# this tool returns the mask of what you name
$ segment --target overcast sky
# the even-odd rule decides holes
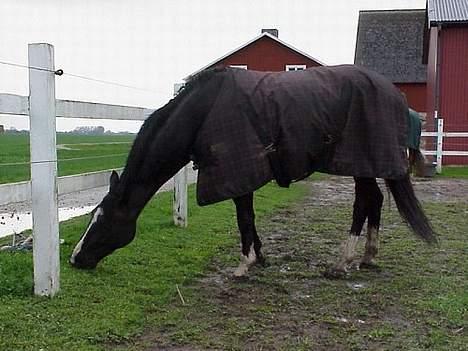
[[[56,67],[70,73],[137,87],[146,90],[137,90],[103,84],[68,76],[56,77],[56,98],[157,108],[166,103],[172,94],[174,83],[180,82],[186,76],[259,35],[261,28],[278,28],[280,39],[327,64],[353,63],[359,10],[386,9],[424,8],[426,0],[240,0],[234,1],[207,0],[0,0],[0,61],[27,64],[27,43],[46,42],[54,45]],[[28,73],[26,69],[0,65],[0,92],[28,95]],[[108,129],[137,131],[140,124],[136,122],[109,122],[85,120],[80,125],[103,125]],[[27,128],[27,117],[4,117],[0,116],[0,123],[7,127]],[[75,120],[58,119],[58,130],[71,130],[78,124]]]

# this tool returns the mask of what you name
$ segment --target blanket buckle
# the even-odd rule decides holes
[[[265,147],[265,152],[266,150],[267,154],[271,153],[276,152],[276,148],[274,143],[271,143]]]

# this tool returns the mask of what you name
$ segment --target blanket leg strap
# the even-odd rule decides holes
[[[281,164],[279,156],[274,144],[269,144],[265,149],[267,152],[268,159],[273,172],[274,179],[280,187],[288,188],[291,184],[291,180],[287,173],[287,172]]]

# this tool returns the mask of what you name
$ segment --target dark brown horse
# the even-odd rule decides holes
[[[316,68],[300,72],[265,73],[233,69],[217,69],[205,72],[190,81],[179,95],[162,108],[153,113],[145,122],[137,136],[128,157],[126,166],[120,178],[115,172],[111,175],[109,192],[93,212],[90,223],[73,251],[70,261],[77,268],[93,268],[106,256],[130,243],[135,236],[137,219],[144,207],[158,189],[193,157],[199,167],[197,194],[199,205],[205,205],[231,198],[235,202],[242,245],[241,263],[235,272],[236,277],[244,275],[252,264],[263,261],[260,239],[256,231],[252,192],[274,179],[281,186],[287,187],[291,182],[301,180],[316,171],[355,177],[356,191],[352,225],[341,256],[333,271],[344,271],[354,258],[356,244],[366,219],[368,224],[365,252],[361,260],[362,266],[371,264],[377,252],[381,210],[383,196],[374,178],[384,178],[401,214],[416,235],[428,242],[436,242],[436,237],[413,191],[408,172],[406,136],[408,107],[405,100],[394,86],[380,75],[352,65],[342,66]]]

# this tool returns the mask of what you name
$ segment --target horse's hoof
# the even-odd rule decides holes
[[[361,262],[359,265],[359,269],[367,270],[371,270],[380,272],[381,271],[380,267],[376,264],[372,262]]]
[[[347,273],[345,270],[342,270],[334,268],[331,268],[323,272],[323,276],[328,279],[341,279],[345,277]]]

